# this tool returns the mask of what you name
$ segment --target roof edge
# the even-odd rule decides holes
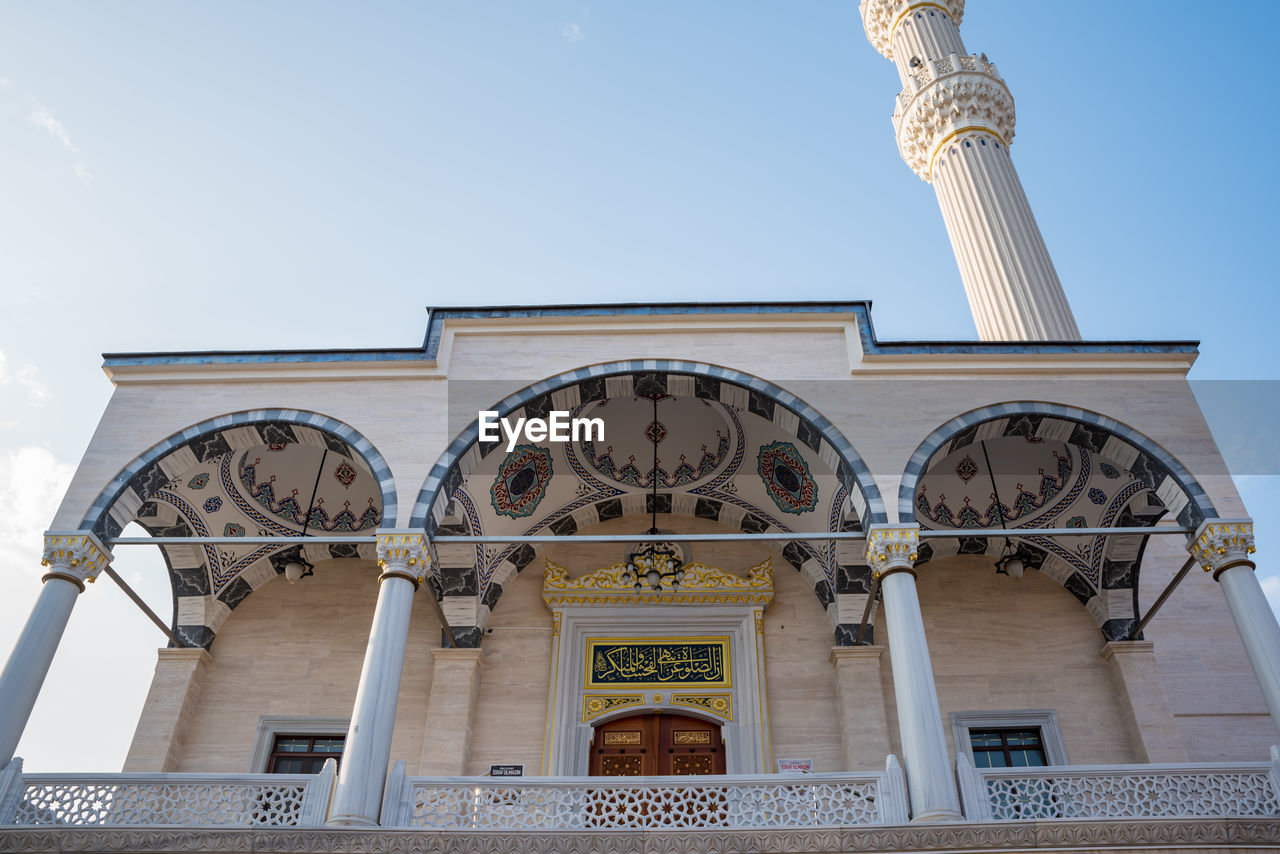
[[[417,348],[294,349],[290,350],[139,352],[103,353],[104,368],[285,363],[386,362],[434,362],[437,358],[445,324],[451,320],[479,320],[508,318],[709,315],[853,314],[864,354],[873,357],[945,355],[995,356],[1073,354],[1198,354],[1199,341],[987,341],[935,340],[879,341],[872,326],[870,300],[832,302],[684,302],[651,304],[629,303],[507,306],[431,307],[423,347]]]

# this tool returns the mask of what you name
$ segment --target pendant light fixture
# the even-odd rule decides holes
[[[677,592],[684,577],[683,563],[675,543],[661,542],[648,542],[638,546],[627,558],[625,578],[632,584],[635,592],[640,593],[647,589],[655,593],[667,591]],[[658,427],[658,393],[652,394],[653,414],[651,429],[647,431],[653,447],[650,498],[651,524],[647,534],[652,535],[660,534],[656,526],[658,469],[658,444],[660,440],[660,431]]]

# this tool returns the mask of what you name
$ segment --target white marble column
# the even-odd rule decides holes
[[[961,819],[958,795],[950,761],[916,587],[913,565],[917,553],[919,526],[912,524],[873,525],[867,533],[867,558],[874,577],[879,579],[882,596],[899,726],[913,822],[933,822]]]
[[[1255,551],[1252,518],[1205,520],[1197,530],[1188,548],[1206,571],[1210,571],[1219,583],[1276,727],[1280,730],[1280,627],[1255,574],[1255,564],[1248,556]]]
[[[87,531],[69,532],[46,532],[42,564],[50,569],[42,578],[44,585],[0,678],[0,766],[6,765],[13,756],[42,686],[79,593],[84,591],[86,582],[93,582],[113,556],[93,534]]]
[[[328,823],[332,825],[377,826],[385,784],[414,593],[425,579],[429,562],[426,536],[420,531],[382,530],[377,533],[378,562],[383,571],[379,577],[380,589]]]

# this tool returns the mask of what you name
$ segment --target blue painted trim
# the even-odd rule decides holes
[[[125,353],[103,354],[104,367],[119,367],[165,365],[248,364],[269,363],[326,363],[349,362],[427,362],[431,360],[419,349],[351,350],[327,350],[259,351],[198,351],[178,353]]]
[[[482,319],[576,317],[841,314],[852,314],[856,321],[863,352],[871,356],[936,355],[1135,354],[1197,354],[1198,341],[984,342],[960,341],[878,341],[871,320],[871,301],[832,302],[688,303],[473,307],[431,307],[423,348],[230,351],[210,351],[103,354],[104,367],[235,364],[374,362],[432,362],[437,358],[444,327],[450,319]]]

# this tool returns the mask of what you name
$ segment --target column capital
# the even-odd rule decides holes
[[[46,531],[44,537],[44,548],[41,564],[50,570],[41,580],[60,579],[76,585],[83,592],[86,581],[91,584],[112,559],[112,554],[93,533],[86,531]]]
[[[1253,528],[1253,519],[1246,517],[1241,518],[1205,520],[1197,529],[1188,545],[1188,550],[1206,572],[1213,572],[1215,580],[1223,570],[1239,565],[1255,566],[1248,556],[1255,552]]]
[[[920,526],[916,524],[885,524],[870,526],[867,535],[866,555],[868,563],[872,570],[873,578],[878,578],[893,571],[911,570],[917,556]]]
[[[416,587],[426,579],[431,561],[429,550],[429,542],[424,532],[417,529],[381,529],[376,532],[376,545],[378,564],[383,571],[382,578],[391,577],[400,577],[412,581]]]
[[[963,0],[862,0],[859,8],[868,40],[876,50],[888,59],[893,60],[892,43],[894,32],[905,17],[915,9],[926,7],[941,9],[949,14],[958,27],[963,17],[965,4]]]

